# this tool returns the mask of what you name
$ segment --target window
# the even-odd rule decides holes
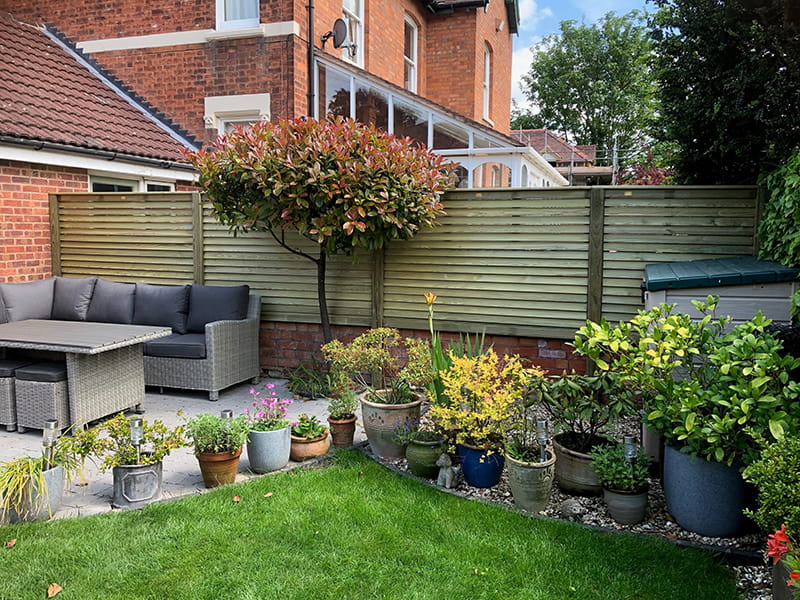
[[[216,0],[217,20],[217,30],[253,27],[257,27],[260,22],[260,9],[259,0]]]
[[[417,92],[418,33],[418,29],[415,23],[407,15],[404,21],[404,61],[405,65],[404,84],[405,89],[415,93]]]
[[[270,94],[248,94],[246,95],[220,96],[206,97],[204,101],[204,120],[207,128],[216,129],[218,133],[223,134],[231,130],[234,125],[244,126],[260,120],[270,120]]]
[[[135,192],[139,190],[139,180],[134,180],[120,179],[105,177],[90,176],[90,191],[98,193],[116,193]]]
[[[175,184],[171,183],[152,181],[145,181],[145,191],[150,192],[171,192],[175,191]]]
[[[484,47],[484,62],[483,85],[483,118],[488,121],[490,121],[490,100],[491,78],[491,50],[487,43]]]
[[[363,46],[363,0],[343,0],[343,18],[347,25],[348,37],[345,46],[342,50],[342,57],[347,60],[359,66],[363,66],[363,59],[364,55]]]

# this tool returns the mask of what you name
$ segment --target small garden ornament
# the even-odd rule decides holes
[[[442,453],[437,460],[436,464],[439,468],[439,472],[437,480],[437,485],[448,489],[454,488],[457,483],[456,479],[457,473],[456,469],[452,465],[452,460],[447,453]]]

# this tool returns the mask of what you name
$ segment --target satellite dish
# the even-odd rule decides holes
[[[347,38],[347,24],[343,19],[339,18],[334,22],[333,29],[333,42],[334,48],[339,48],[343,45]]]

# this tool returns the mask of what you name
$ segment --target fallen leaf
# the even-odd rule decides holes
[[[233,502],[236,503],[240,502],[241,498],[241,497],[237,495],[238,496],[234,496],[232,499]]]
[[[364,472],[363,471],[359,471],[358,475],[361,476],[365,475],[364,474]]]
[[[273,494],[272,492],[268,492],[263,495],[264,498],[268,498],[272,496]]]
[[[17,539],[16,538],[8,540],[5,544],[5,548],[11,548],[15,546],[17,541]]]
[[[47,598],[51,598],[58,594],[58,593],[62,591],[62,587],[56,583],[51,583],[48,588],[47,591]]]

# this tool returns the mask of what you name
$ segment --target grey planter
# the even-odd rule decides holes
[[[62,467],[56,466],[43,472],[45,486],[46,490],[39,490],[37,486],[29,482],[29,486],[33,485],[32,502],[23,507],[20,512],[11,509],[7,515],[7,520],[12,523],[47,519],[51,518],[61,504],[65,482],[65,472]]]
[[[162,462],[146,465],[120,465],[112,468],[113,486],[112,506],[116,508],[131,509],[140,508],[152,502],[160,500],[162,495],[162,478],[163,470]]]
[[[604,500],[606,504],[610,515],[616,522],[625,525],[631,525],[636,524],[644,520],[647,508],[648,500],[648,492],[647,487],[643,490],[629,491],[604,488],[603,490]]]
[[[732,537],[740,534],[747,521],[743,513],[748,497],[747,487],[741,475],[738,465],[729,466],[724,463],[709,461],[699,457],[693,459],[688,455],[667,444],[664,451],[663,488],[668,511],[679,525],[685,529],[708,537]]]
[[[291,443],[290,426],[278,430],[268,431],[250,431],[247,446],[247,452],[250,468],[253,472],[261,474],[281,469],[287,465],[289,461]]]
[[[572,450],[563,445],[560,441],[565,434],[559,434],[553,437],[553,447],[557,458],[555,472],[557,484],[565,492],[582,495],[601,495],[602,487],[595,474],[591,462],[590,455]]]
[[[786,585],[791,571],[784,560],[781,560],[772,566],[772,588],[773,600],[793,600],[795,596],[794,592],[796,588]]]
[[[555,473],[556,455],[548,449],[546,462],[532,463],[518,461],[506,455],[506,466],[508,474],[508,479],[515,505],[524,510],[531,513],[539,513],[545,509],[551,496]]]

